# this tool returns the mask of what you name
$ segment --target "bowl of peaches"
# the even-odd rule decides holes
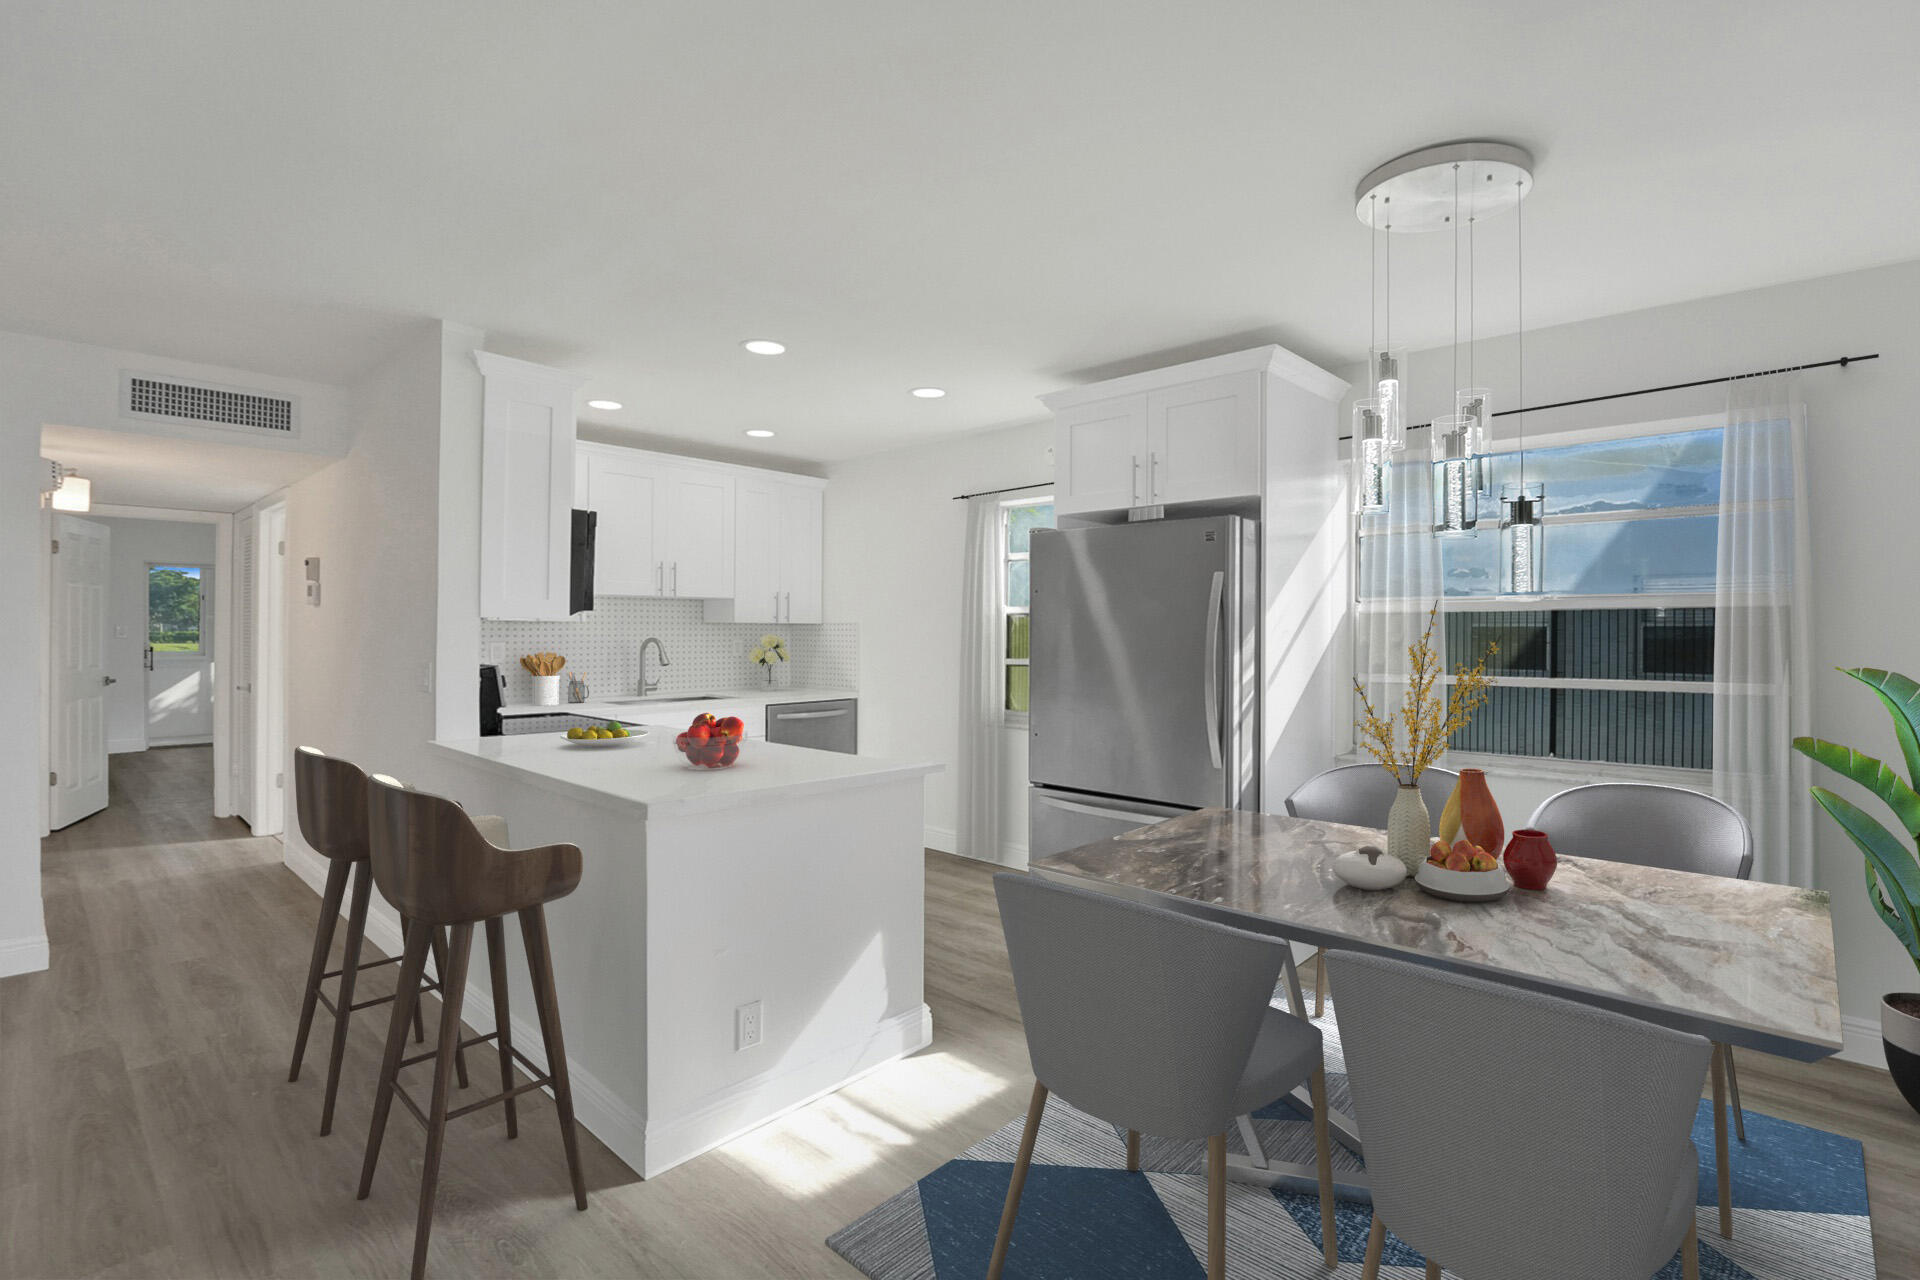
[[[676,736],[675,744],[692,768],[715,769],[730,767],[737,762],[745,736],[743,722],[737,717],[718,718],[710,713],[700,713],[686,730]]]
[[[1435,896],[1456,901],[1473,902],[1491,901],[1504,895],[1513,887],[1513,881],[1493,853],[1465,839],[1458,839],[1450,847],[1437,840],[1432,842],[1428,857],[1415,874],[1415,881],[1421,889]]]

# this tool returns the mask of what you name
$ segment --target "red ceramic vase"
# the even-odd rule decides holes
[[[1557,857],[1546,834],[1538,829],[1520,829],[1515,832],[1505,851],[1505,865],[1516,886],[1531,890],[1545,890],[1557,866]]]
[[[1504,846],[1506,833],[1503,818],[1490,790],[1483,769],[1467,768],[1460,771],[1458,786],[1461,802],[1460,810],[1461,832],[1470,842],[1488,851],[1490,855]]]

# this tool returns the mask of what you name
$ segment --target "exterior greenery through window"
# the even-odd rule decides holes
[[[1020,500],[1002,505],[1002,603],[1005,616],[1005,633],[1002,705],[1007,712],[1022,715],[1029,711],[1030,609],[1030,542],[1032,530],[1054,528],[1054,506],[1051,498],[1040,500]]]
[[[148,586],[149,645],[157,653],[198,654],[202,652],[202,569],[197,566],[156,566],[149,567]]]
[[[1533,597],[1502,596],[1498,504],[1483,502],[1480,528],[1466,535],[1441,535],[1448,662],[1480,654],[1494,640],[1499,650],[1487,670],[1498,682],[1475,721],[1451,740],[1454,750],[1702,770],[1711,769],[1715,599],[1722,431],[1710,427],[1680,431],[1638,428],[1580,434],[1564,444],[1527,450],[1526,479],[1544,483],[1544,593]],[[1518,456],[1508,452],[1490,459],[1487,492],[1519,480]],[[1396,465],[1393,485],[1430,483],[1424,460]],[[1398,528],[1374,536],[1427,537],[1426,530]],[[1776,499],[1792,499],[1791,476],[1778,478]]]

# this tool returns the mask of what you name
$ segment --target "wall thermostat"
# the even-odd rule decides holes
[[[309,605],[318,607],[320,601],[320,573],[321,563],[319,557],[309,557],[304,559],[306,599]]]

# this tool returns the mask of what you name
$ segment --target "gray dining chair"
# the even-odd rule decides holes
[[[1708,1040],[1593,1007],[1396,959],[1336,951],[1329,961],[1341,989],[1339,1013],[1345,1062],[1357,1121],[1362,1126],[1374,1211],[1361,1280],[1377,1280],[1387,1229],[1427,1257],[1427,1276],[1439,1277],[1441,1264],[1467,1280],[1648,1280],[1679,1251],[1685,1280],[1698,1280],[1697,1203],[1698,1155],[1689,1137],[1711,1053]]]
[[[1397,796],[1397,781],[1377,763],[1338,766],[1311,777],[1284,800],[1288,816],[1374,828],[1385,828],[1388,812]],[[1423,771],[1418,782],[1430,819],[1436,822],[1458,781],[1457,772],[1431,767]],[[1326,949],[1320,947],[1315,956],[1314,1018],[1322,1017],[1327,986]]]
[[[1755,860],[1752,833],[1741,814],[1723,801],[1692,789],[1648,783],[1602,783],[1577,786],[1554,794],[1537,806],[1528,825],[1546,832],[1557,854],[1748,880]],[[1721,1235],[1731,1238],[1730,1168],[1725,1133],[1727,1106],[1720,1095],[1723,1078],[1738,1141],[1746,1142],[1743,1110],[1731,1047],[1715,1043],[1713,1077],[1715,1087],[1716,1169],[1721,1191]]]
[[[1225,1268],[1226,1132],[1238,1117],[1267,1106],[1307,1080],[1312,1100],[1325,1265],[1338,1265],[1321,1033],[1308,1022],[1268,1006],[1285,954],[1276,940],[1198,918],[1020,874],[1001,873],[994,880],[1016,992],[1036,1081],[987,1274],[990,1280],[1001,1277],[1045,1104],[1053,1093],[1082,1111],[1127,1130],[1127,1168],[1138,1172],[1140,1135],[1207,1140],[1209,1280],[1222,1280]]]

